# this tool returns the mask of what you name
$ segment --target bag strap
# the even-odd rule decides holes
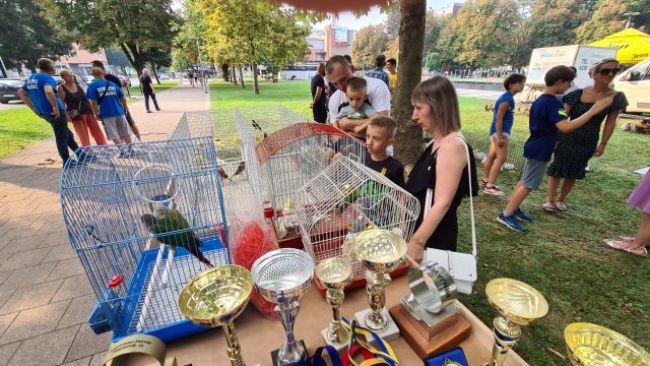
[[[465,149],[467,161],[468,181],[470,205],[471,232],[472,240],[472,254],[475,259],[477,256],[476,232],[475,223],[475,216],[473,198],[472,174],[471,161],[468,144],[461,132],[458,136],[461,141],[462,139]]]
[[[462,135],[462,133],[456,136],[462,141],[465,149],[467,162],[468,180],[469,186],[470,212],[471,226],[472,254],[476,259],[477,255],[476,233],[475,224],[475,216],[473,200],[472,170],[471,167],[471,159],[467,142]],[[424,216],[427,215],[432,205],[433,193],[433,189],[428,188],[426,192],[425,201]],[[429,146],[427,144],[427,149]]]
[[[108,89],[109,87],[109,82],[110,81],[106,80],[106,86],[103,93],[98,99],[97,104],[100,105],[105,97]]]

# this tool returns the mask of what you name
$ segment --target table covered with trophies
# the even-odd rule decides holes
[[[271,352],[280,346],[284,338],[284,331],[279,322],[270,320],[264,317],[251,306],[236,321],[236,328],[242,351],[243,358],[247,365],[272,365]],[[176,357],[178,365],[186,365],[201,366],[206,365],[225,366],[230,364],[226,351],[227,345],[220,329],[206,332],[168,345],[168,356]],[[331,317],[330,308],[318,291],[313,288],[300,299],[300,313],[296,320],[295,333],[297,339],[304,340],[310,354],[324,343],[320,330],[326,326]],[[469,366],[481,365],[489,360],[494,342],[493,331],[461,304],[457,302],[463,311],[463,316],[472,326],[469,336],[457,345],[465,352]],[[365,289],[360,288],[346,293],[346,298],[341,307],[341,314],[346,317],[352,317],[356,311],[369,307]],[[423,362],[402,337],[390,342],[399,360],[401,365],[422,365]],[[401,276],[393,280],[386,290],[386,306],[391,307],[400,303],[400,297],[409,291],[407,276]],[[504,361],[507,366],[528,365],[514,352]],[[132,360],[128,365],[150,365],[151,359]]]

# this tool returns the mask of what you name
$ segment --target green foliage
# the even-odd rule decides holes
[[[56,22],[51,23],[44,18],[41,7],[33,0],[0,0],[2,10],[0,12],[0,53],[7,68],[21,67],[22,63],[34,71],[37,58],[45,57],[55,60],[60,56],[68,54],[71,47],[70,42],[66,39],[61,31],[55,27]]]
[[[371,25],[360,29],[356,35],[352,45],[352,61],[356,68],[375,68],[375,59],[377,55],[385,54],[389,46],[389,39],[387,34],[384,30],[384,25],[380,24],[381,25]]]
[[[206,48],[212,57],[220,64],[239,65],[246,64],[251,65],[254,72],[254,93],[259,94],[257,78],[257,64],[265,64],[272,69],[301,60],[309,53],[305,37],[310,33],[309,25],[299,20],[296,12],[264,1],[248,0],[197,0],[198,7],[202,13],[206,15],[206,24],[207,28],[204,34]]]
[[[177,20],[171,6],[173,0],[40,0],[47,9],[47,16],[53,23],[60,24],[74,35],[84,48],[92,50],[118,45],[125,53],[129,61],[140,75],[146,63],[153,60],[148,59],[147,53],[156,48],[167,52],[173,36],[172,26]]]
[[[624,29],[626,19],[623,14],[628,11],[628,5],[629,1],[611,0],[601,0],[597,2],[595,10],[591,18],[577,29],[577,38],[578,42],[586,44],[593,42],[617,31]]]
[[[591,0],[587,1],[573,0],[469,0],[456,16],[437,17],[429,11],[426,22],[425,55],[433,52],[440,55],[441,64],[464,65],[474,68],[510,65],[516,68],[527,65],[533,48],[578,44],[588,44],[624,28],[626,19],[623,14],[628,11],[637,11],[641,14],[633,18],[632,26],[650,28],[650,0]]]
[[[203,37],[207,29],[204,14],[200,11],[196,0],[186,0],[180,23],[176,24],[174,29],[177,33],[173,40],[172,59],[172,68],[178,70],[186,70],[192,68],[198,63],[200,46],[205,44]],[[205,52],[202,52],[200,61],[205,62],[209,61]]]

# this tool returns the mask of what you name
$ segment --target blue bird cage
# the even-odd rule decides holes
[[[213,139],[207,137],[125,145],[88,146],[86,159],[81,162],[65,164],[61,180],[61,196],[62,212],[70,243],[77,253],[97,298],[97,303],[88,321],[97,333],[113,330],[113,341],[135,333],[151,334],[165,341],[172,341],[205,330],[188,321],[179,310],[177,302],[180,291],[191,278],[209,268],[209,264],[216,266],[232,262],[222,240],[227,237],[227,224],[223,202],[222,187]],[[185,218],[185,224],[178,224],[179,220],[168,220],[172,212]]]

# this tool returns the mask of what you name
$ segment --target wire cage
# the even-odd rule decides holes
[[[214,141],[224,197],[226,204],[229,202],[236,203],[236,199],[243,189],[253,182],[252,188],[259,201],[261,201],[260,186],[259,179],[250,179],[249,174],[253,172],[252,176],[259,177],[257,165],[246,167],[246,161],[255,158],[255,135],[247,125],[242,130],[235,120],[236,110],[221,110],[219,111],[205,111],[184,113],[178,125],[169,138],[175,140],[185,139],[193,137],[209,137]]]
[[[297,213],[302,235],[302,240],[307,252],[311,254],[317,264],[324,259],[344,256],[344,242],[353,238],[355,234],[372,227],[398,231],[408,241],[413,234],[420,207],[417,199],[382,175],[351,159],[340,157],[333,162],[320,173],[304,184],[299,191],[299,208]],[[360,263],[353,262],[353,280],[358,281],[364,279],[364,270]]]
[[[236,109],[236,112],[238,120],[246,122],[252,126],[258,135],[265,137],[274,132],[297,123],[308,122],[308,118],[281,105],[270,105],[266,106],[244,107]]]
[[[281,246],[301,247],[300,238],[300,228],[295,219],[295,204],[298,192],[303,185],[325,170],[338,156],[344,156],[363,165],[367,154],[365,144],[334,126],[316,123],[298,123],[271,133],[257,145],[256,152],[263,183],[263,195],[278,215],[273,219],[276,232]]]
[[[89,320],[91,327],[97,332],[112,330],[114,340],[136,333],[149,333],[169,342],[203,330],[185,319],[177,305],[178,294],[191,278],[210,267],[230,263],[229,256],[221,240],[228,235],[220,179],[213,140],[205,137],[182,140],[121,145],[92,146],[87,149],[87,157],[83,162],[65,165],[61,180],[61,194],[62,212],[70,243],[78,255],[97,298],[98,302]]]

